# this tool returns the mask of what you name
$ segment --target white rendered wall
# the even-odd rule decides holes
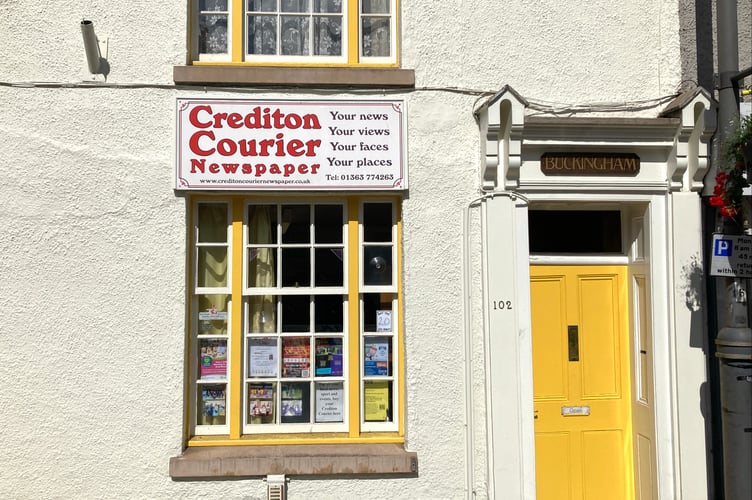
[[[173,482],[168,475],[168,458],[180,454],[183,438],[186,205],[174,192],[174,98],[185,96],[320,99],[320,92],[256,91],[224,93],[170,89],[173,65],[186,63],[186,2],[136,0],[131,2],[5,3],[0,9],[0,104],[0,130],[4,145],[0,193],[3,229],[0,233],[0,338],[6,352],[2,364],[3,457],[0,461],[0,485],[12,498],[263,498],[263,481]],[[403,204],[407,449],[419,452],[419,478],[364,480],[292,480],[288,498],[465,498],[465,412],[462,232],[462,210],[478,196],[479,156],[478,126],[472,114],[480,97],[509,83],[525,97],[568,104],[651,99],[672,93],[680,81],[676,2],[502,2],[486,0],[452,2],[402,1],[402,67],[416,69],[416,91],[388,95],[407,100],[410,189]],[[470,210],[470,309],[474,437],[472,486],[479,499],[488,496],[479,213],[477,206]],[[89,80],[79,26],[82,18],[91,19],[100,38],[108,37],[109,88],[92,88],[28,85],[22,82],[78,83]],[[331,98],[360,98],[365,94],[341,92]],[[640,111],[641,115],[656,116],[658,109]]]

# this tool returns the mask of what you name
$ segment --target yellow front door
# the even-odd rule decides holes
[[[531,266],[531,296],[536,456],[536,487],[538,500],[559,499],[616,500],[634,498],[630,409],[629,344],[628,331],[626,266],[539,266]]]

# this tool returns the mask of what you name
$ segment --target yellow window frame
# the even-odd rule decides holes
[[[231,50],[229,61],[199,61],[196,54],[191,54],[192,64],[196,65],[219,66],[245,66],[296,67],[350,67],[354,66],[367,68],[372,67],[399,67],[400,41],[400,0],[394,0],[394,20],[393,29],[395,30],[394,61],[386,63],[360,63],[359,36],[359,28],[360,0],[344,0],[348,3],[347,16],[347,63],[304,62],[264,61],[265,62],[245,61],[243,40],[245,15],[245,0],[227,0],[231,3],[230,12],[231,22],[229,35]],[[196,27],[195,21],[197,6],[196,0],[192,0],[190,11],[192,17],[190,39],[192,48]]]
[[[192,408],[195,395],[195,382],[192,369],[186,370],[186,401],[192,402],[185,407],[185,429],[188,446],[217,446],[307,444],[404,443],[405,374],[404,359],[404,346],[402,266],[402,200],[394,197],[346,196],[348,233],[347,249],[348,255],[348,322],[347,326],[348,348],[348,432],[314,433],[242,434],[243,383],[243,285],[244,207],[249,195],[224,196],[220,199],[205,195],[188,195],[189,208],[190,251],[188,261],[189,276],[188,325],[195,312],[192,298],[195,287],[193,281],[195,235],[196,213],[195,207],[202,202],[227,202],[230,216],[231,236],[230,280],[231,298],[228,347],[230,354],[227,382],[229,435],[191,435]],[[390,201],[394,203],[396,222],[395,256],[396,262],[397,327],[395,337],[398,360],[394,382],[399,409],[394,417],[397,421],[397,431],[362,432],[361,427],[360,353],[361,347],[360,310],[360,216],[363,203],[369,201]],[[194,352],[195,333],[189,326],[186,341],[188,345],[186,363],[196,363]],[[280,197],[273,197],[278,203]]]

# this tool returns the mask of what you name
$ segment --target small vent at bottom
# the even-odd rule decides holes
[[[285,475],[267,475],[266,479],[267,485],[267,500],[286,500],[286,484]]]
[[[267,500],[285,500],[284,491],[284,486],[280,485],[268,485],[268,491]]]

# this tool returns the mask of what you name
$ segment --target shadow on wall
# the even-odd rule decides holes
[[[682,267],[681,272],[679,286],[685,297],[685,304],[691,315],[689,337],[689,346],[700,348],[707,354],[709,353],[708,344],[708,339],[704,333],[705,327],[705,318],[703,313],[704,283],[704,271],[701,265],[699,255],[696,254],[691,257],[689,262]]]
[[[704,270],[701,265],[699,255],[695,254],[690,258],[688,263],[682,267],[678,285],[684,294],[685,304],[691,315],[689,337],[689,346],[702,349],[710,365],[714,362],[714,350],[705,332],[706,319],[704,309],[705,285]],[[713,396],[709,382],[704,382],[698,387],[699,409],[704,420],[706,451],[708,499],[716,499],[716,484],[714,480],[714,464],[721,454],[716,447],[719,443],[714,438]]]

